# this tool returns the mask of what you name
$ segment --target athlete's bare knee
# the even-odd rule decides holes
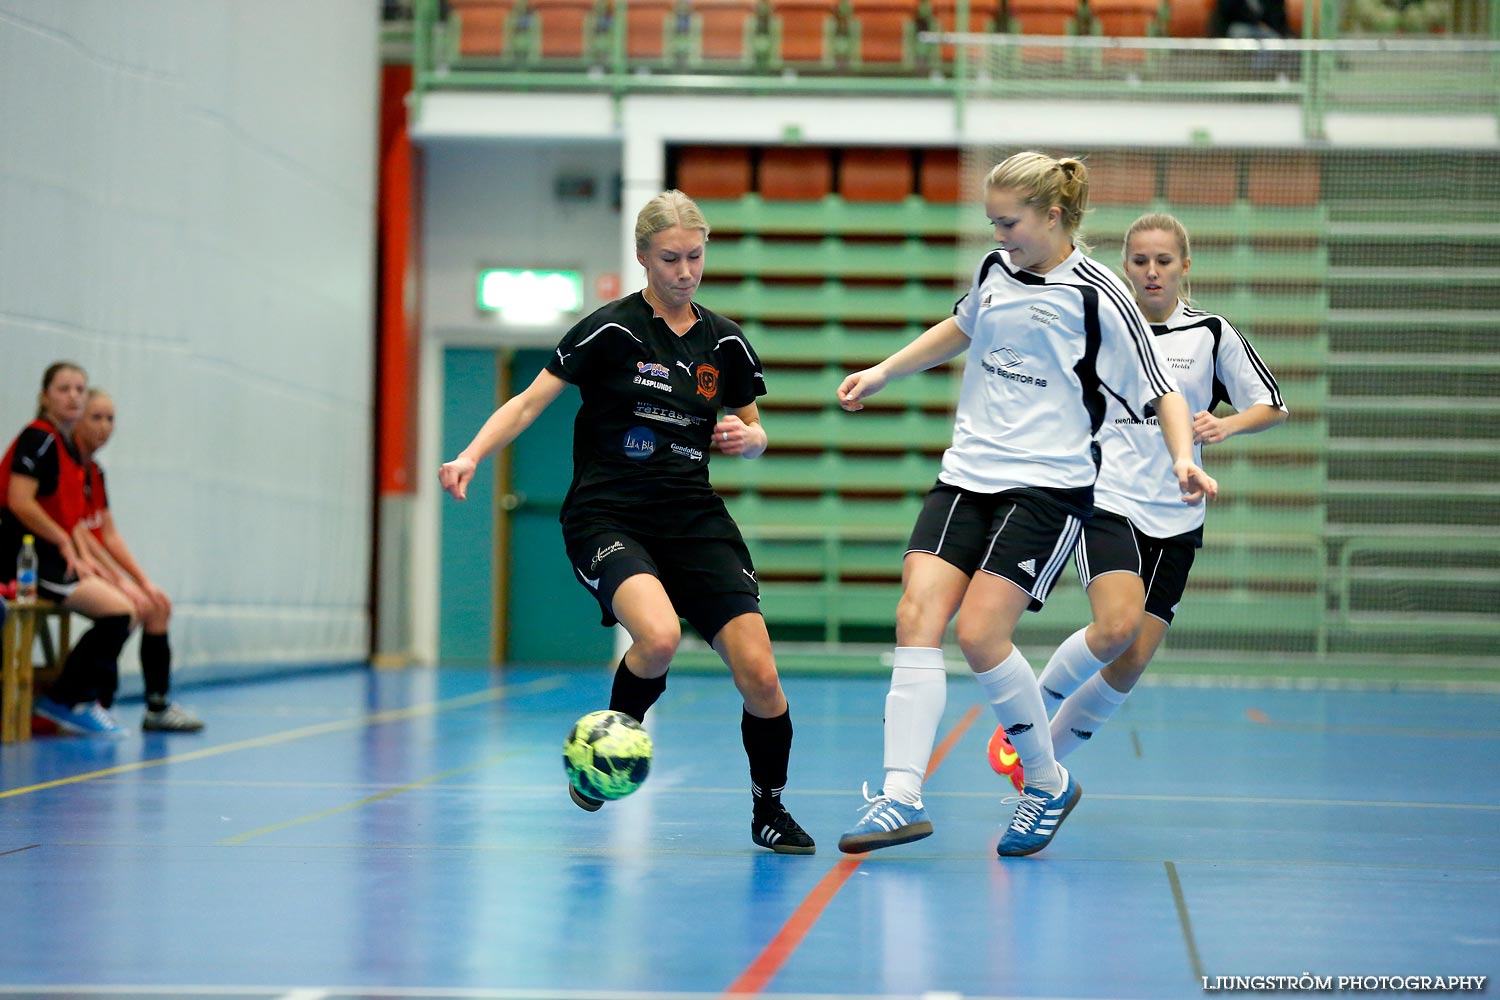
[[[779,714],[784,705],[784,697],[774,662],[768,654],[763,658],[757,657],[747,663],[737,663],[733,670],[735,684],[746,704],[754,714],[768,717]]]
[[[667,670],[679,644],[681,636],[680,625],[672,622],[642,630],[640,634],[632,635],[633,642],[627,658],[631,667],[643,676],[659,676]]]
[[[781,688],[778,675],[773,669],[741,675],[737,680],[737,687],[747,704],[753,707],[764,706],[768,707],[778,702],[781,696]]]
[[[957,642],[966,660],[975,672],[982,672],[991,669],[1009,656],[1012,647],[1009,635],[996,628],[992,622],[983,622],[978,615],[965,616],[961,611],[955,629]]]
[[[898,643],[902,645],[935,646],[940,644],[947,621],[942,609],[930,598],[926,599],[904,592],[898,603],[896,614],[896,626]]]
[[[1095,621],[1090,634],[1086,637],[1091,650],[1098,658],[1108,662],[1125,653],[1138,634],[1143,622],[1143,613],[1132,611],[1104,613]]]

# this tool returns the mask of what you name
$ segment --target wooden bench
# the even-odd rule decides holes
[[[0,634],[0,743],[27,742],[31,735],[32,709],[36,678],[32,653],[37,639],[42,638],[50,668],[59,667],[70,648],[71,613],[62,606],[42,599],[29,604],[6,600],[4,629]],[[54,650],[46,620],[50,617],[59,618],[58,643]]]

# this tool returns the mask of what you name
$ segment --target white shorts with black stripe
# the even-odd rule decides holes
[[[1074,549],[1083,521],[1074,511],[1037,490],[1017,489],[994,494],[977,493],[940,482],[926,497],[906,550],[936,555],[971,576],[980,571],[1007,579],[1032,597],[1028,610],[1039,611]]]
[[[1145,588],[1145,612],[1170,625],[1183,595],[1197,549],[1195,533],[1167,539],[1161,539],[1141,533],[1127,517],[1099,508],[1085,528],[1076,551],[1076,564],[1080,580],[1086,589],[1096,579],[1110,573],[1128,572],[1140,577]]]

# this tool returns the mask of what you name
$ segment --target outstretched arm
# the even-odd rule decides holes
[[[1179,392],[1168,392],[1153,400],[1164,441],[1173,460],[1174,473],[1178,480],[1183,502],[1192,505],[1216,498],[1218,493],[1218,484],[1193,461],[1193,425],[1185,398]]]
[[[888,382],[938,365],[960,354],[968,347],[969,339],[959,326],[956,319],[950,316],[931,327],[907,345],[877,365],[845,377],[838,389],[838,401],[841,408],[853,412],[863,408],[862,400],[882,390]]]
[[[478,463],[491,454],[509,445],[562,393],[568,383],[544,369],[527,388],[506,402],[491,415],[467,447],[454,459],[441,466],[439,475],[441,487],[457,500],[464,500]]]

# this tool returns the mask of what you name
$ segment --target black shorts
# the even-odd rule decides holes
[[[1140,532],[1127,517],[1100,509],[1087,524],[1076,552],[1076,567],[1081,581],[1086,589],[1094,579],[1109,573],[1128,572],[1141,578],[1145,587],[1145,612],[1170,625],[1183,595],[1197,549],[1192,534],[1166,539],[1159,539]]]
[[[78,585],[79,581],[76,576],[69,576],[66,563],[60,552],[53,548],[38,550],[38,597],[60,603],[64,602]]]
[[[602,625],[611,626],[619,623],[612,610],[614,593],[627,578],[643,572],[659,579],[677,613],[710,644],[725,624],[744,613],[759,613],[759,589],[750,555],[732,520],[725,514],[712,520],[712,531],[704,535],[666,536],[644,533],[638,527],[608,526],[595,521],[571,531],[564,527],[564,542],[577,579],[600,604]]]
[[[909,540],[907,551],[935,554],[972,577],[975,572],[982,571],[1009,580],[1032,597],[1028,610],[1039,611],[1061,572],[1079,536],[1082,518],[1066,507],[1033,490],[1009,490],[996,494],[977,493],[940,482],[927,496]]]

